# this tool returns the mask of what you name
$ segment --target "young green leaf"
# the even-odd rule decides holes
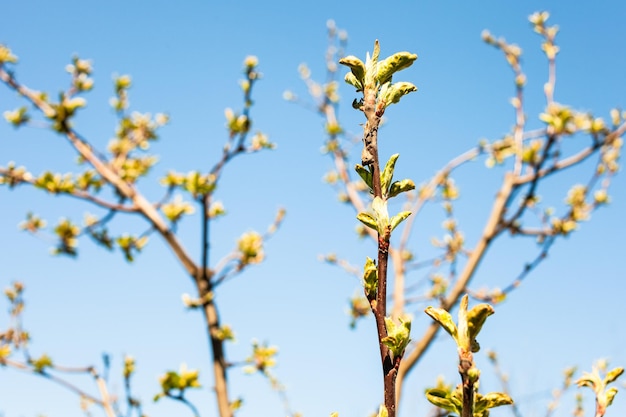
[[[401,193],[409,191],[415,189],[415,183],[410,179],[405,179],[400,181],[394,181],[389,188],[388,197],[389,198],[395,197]]]
[[[478,344],[475,342],[476,338],[488,316],[494,314],[494,310],[492,306],[488,304],[483,303],[475,306],[468,312],[467,316],[468,330],[470,339],[473,347],[471,352],[477,352],[479,348]]]
[[[426,390],[426,397],[429,402],[438,407],[447,410],[447,411],[461,415],[462,408],[462,404],[456,402],[451,397],[448,392],[442,389],[436,388]]]
[[[372,258],[367,257],[366,262],[364,267],[363,282],[366,295],[370,300],[375,298],[377,290],[378,282],[377,268]]]
[[[388,160],[382,173],[380,178],[382,194],[386,197],[388,193],[390,185],[392,181],[394,172],[395,164],[400,154],[394,154]]]
[[[348,72],[350,73],[346,73],[345,78],[344,77],[345,82],[355,87],[357,91],[362,91],[363,89],[363,85],[361,80],[357,79],[353,72]]]
[[[604,403],[607,407],[611,405],[614,399],[614,398],[618,391],[616,387],[612,387],[605,392],[604,397]]]
[[[377,79],[380,84],[390,81],[394,73],[409,67],[418,58],[417,55],[404,51],[406,52],[399,52],[379,62],[378,67]]]
[[[460,351],[458,352],[463,352],[467,353],[472,351],[472,339],[470,338],[468,320],[467,318],[468,314],[467,310],[468,308],[468,296],[466,293],[462,298],[459,305],[458,320],[457,324],[458,328],[458,335],[457,344]]]
[[[504,393],[496,392],[492,392],[482,396],[477,396],[474,407],[474,413],[481,413],[486,410],[496,407],[513,404],[513,401],[510,396]]]
[[[604,384],[607,385],[613,382],[620,376],[624,373],[624,368],[620,367],[617,367],[610,371],[606,374],[604,380]]]
[[[430,306],[425,309],[425,313],[438,323],[457,341],[457,333],[458,333],[456,325],[453,320],[449,312],[445,310],[440,308],[435,308]]]
[[[381,342],[387,346],[393,353],[394,357],[401,357],[406,347],[410,341],[411,320],[406,321],[399,319],[400,324],[398,326],[391,317],[385,317],[385,324],[388,336],[382,339]]]
[[[384,94],[385,95],[381,94],[381,99],[385,107],[387,107],[391,104],[398,103],[403,96],[408,94],[411,92],[417,91],[417,87],[413,84],[409,82],[398,82],[390,85],[385,89]]]
[[[596,375],[586,372],[585,372],[582,377],[579,378],[576,382],[576,383],[578,387],[582,387],[586,386],[591,388],[596,391],[596,385],[601,385],[601,383]]]
[[[359,164],[356,164],[355,169],[358,174],[363,180],[369,188],[371,190],[373,189],[372,180],[373,180],[372,173],[366,168]]]
[[[376,40],[375,43],[373,53],[371,57],[369,56],[369,52],[366,56],[365,71],[365,78],[364,87],[367,89],[374,90],[376,87],[376,82],[377,66],[380,50],[379,40]]]
[[[413,213],[410,211],[402,211],[391,218],[390,223],[391,231],[392,231],[403,221],[410,215]]]
[[[357,214],[357,219],[363,223],[363,224],[372,229],[377,231],[378,229],[377,223],[375,219],[368,213],[364,212]]]
[[[364,63],[360,59],[355,56],[350,55],[339,60],[340,64],[348,66],[351,70],[351,72],[354,76],[356,80],[358,80],[362,84],[365,76],[365,72],[366,68]],[[347,83],[349,81],[346,79]]]

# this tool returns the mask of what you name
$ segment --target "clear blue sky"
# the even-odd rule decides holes
[[[385,55],[404,49],[419,54],[417,63],[401,75],[420,89],[389,110],[381,146],[383,155],[400,152],[399,169],[420,184],[448,160],[477,143],[480,138],[497,139],[515,123],[509,99],[513,92],[511,72],[501,55],[479,39],[485,27],[524,48],[523,64],[529,78],[527,111],[531,126],[541,126],[536,117],[543,107],[542,87],[546,76],[545,58],[526,18],[537,9],[551,11],[551,22],[560,25],[556,100],[607,118],[611,107],[626,107],[625,3],[606,0],[587,4],[555,1],[411,2],[276,2],[38,1],[8,2],[1,7],[0,37],[20,58],[16,76],[33,88],[55,93],[68,84],[64,68],[74,53],[94,61],[96,87],[76,122],[77,130],[102,149],[113,134],[115,119],[108,105],[112,74],[132,74],[131,107],[141,112],[168,112],[172,120],[153,149],[161,157],[152,177],[144,181],[150,195],[157,196],[157,178],[168,170],[207,169],[216,161],[225,138],[223,109],[240,107],[239,79],[243,57],[257,54],[264,77],[255,88],[254,124],[279,145],[276,151],[238,159],[228,167],[218,195],[230,213],[215,225],[213,260],[229,251],[243,230],[263,230],[281,205],[289,210],[284,226],[266,246],[267,261],[222,287],[218,295],[223,319],[236,330],[238,342],[227,349],[230,361],[245,358],[253,337],[281,347],[277,375],[286,386],[293,408],[311,417],[338,411],[342,417],[366,416],[382,397],[373,320],[362,321],[356,331],[348,331],[347,300],[356,291],[358,282],[341,271],[318,262],[318,254],[334,251],[358,265],[374,253],[372,244],[357,243],[353,211],[338,204],[332,190],[320,180],[332,163],[318,152],[323,142],[322,122],[316,115],[281,99],[285,89],[307,96],[296,67],[306,61],[319,81],[323,78],[327,19],[332,18],[349,33],[349,53],[363,57],[378,37]],[[124,353],[137,357],[135,391],[151,417],[187,414],[176,402],[151,403],[159,375],[184,363],[200,370],[204,389],[190,395],[205,417],[215,415],[207,343],[200,315],[183,309],[180,294],[194,290],[179,265],[157,238],[131,266],[117,253],[107,253],[82,240],[78,260],[49,256],[50,245],[18,231],[16,226],[30,209],[53,222],[67,214],[78,220],[90,208],[61,197],[53,198],[23,187],[12,191],[0,187],[1,287],[20,279],[27,285],[25,324],[33,336],[32,352],[49,354],[59,365],[99,364],[102,351],[113,355],[112,379],[117,378]],[[576,365],[588,371],[596,358],[608,358],[613,365],[626,366],[626,334],[621,325],[623,318],[626,192],[624,177],[614,179],[611,205],[594,214],[571,238],[558,242],[547,261],[489,319],[480,345],[499,351],[504,368],[510,372],[513,393],[526,417],[541,416],[565,366]],[[33,376],[0,369],[0,414],[4,417],[79,417],[78,399],[61,388]],[[44,169],[72,171],[74,155],[61,137],[36,129],[15,130],[0,123],[0,165],[14,160],[36,173]],[[463,194],[457,210],[469,242],[473,244],[502,171],[488,171],[477,161],[456,178]],[[430,407],[421,393],[439,374],[457,382],[453,342],[442,337],[412,374],[405,393],[402,416],[426,415]],[[506,285],[535,252],[532,244],[512,244],[504,239],[491,253],[473,285]],[[230,373],[233,395],[246,399],[240,417],[284,415],[280,401],[260,378],[242,375],[236,370]],[[442,218],[437,208],[424,213],[414,246],[427,252],[431,231],[437,230]],[[195,216],[180,227],[189,248],[197,254],[199,235]],[[573,169],[566,181],[552,184],[558,192],[544,197],[558,206],[579,172]],[[483,370],[483,392],[499,389],[484,356],[477,355],[478,364]],[[359,133],[360,116],[345,104],[339,111],[346,128]],[[0,89],[0,110],[13,109],[19,101],[4,87]],[[609,415],[626,414],[626,389],[622,388]],[[418,336],[430,320],[416,307],[413,333]],[[573,393],[568,394],[556,416],[570,415]],[[340,94],[349,104],[355,93],[342,84]],[[132,226],[132,219],[119,219],[117,231]],[[511,415],[504,409],[492,412],[494,416]],[[123,394],[120,378],[112,387]]]

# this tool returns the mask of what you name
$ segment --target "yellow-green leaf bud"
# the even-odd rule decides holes
[[[364,63],[360,59],[355,56],[350,55],[339,60],[339,64],[345,65],[349,67],[355,79],[359,81],[362,85],[364,80],[365,74],[365,70],[366,68]],[[348,82],[347,78],[345,82]]]
[[[405,51],[396,53],[389,57],[379,62],[377,68],[377,79],[380,85],[392,80],[391,79],[394,73],[404,69],[410,67],[412,64],[418,57],[417,55]]]

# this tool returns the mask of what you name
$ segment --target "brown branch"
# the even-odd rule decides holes
[[[210,203],[210,193],[202,197],[202,235],[201,239],[202,247],[202,264],[195,279],[198,292],[201,300],[207,300],[204,305],[203,311],[207,328],[211,350],[215,388],[219,417],[232,417],[232,412],[229,401],[227,377],[227,368],[223,340],[219,337],[218,333],[221,326],[217,307],[213,299],[210,295],[213,289],[213,285],[212,278],[213,274],[209,269],[210,238],[209,237],[210,217],[208,212]],[[172,397],[179,400],[190,407],[196,416],[198,415],[197,411],[194,406],[181,396],[180,398]]]
[[[192,277],[201,295],[207,295],[211,290],[210,286],[206,279],[206,271],[200,271],[185,249],[154,206],[147,201],[133,186],[122,179],[111,166],[96,155],[91,148],[75,131],[69,129],[63,133],[77,151],[99,174],[103,179],[114,187],[120,194],[133,202],[133,206],[151,223],[153,227],[165,240],[190,277]],[[223,343],[216,335],[216,330],[220,328],[217,308],[212,300],[205,304],[203,311],[208,328],[207,332],[209,336],[212,354],[215,382],[215,389],[220,417],[229,417],[233,414],[228,400],[226,371]],[[51,112],[52,108],[49,104],[42,100],[32,91],[18,84],[13,77],[0,67],[0,79],[25,97],[45,114]],[[222,168],[218,163],[217,171]]]
[[[125,197],[131,200],[136,208],[153,226],[165,240],[190,276],[196,278],[198,268],[181,243],[169,228],[164,220],[151,203],[130,184],[123,180],[107,163],[97,156],[90,146],[72,129],[68,129],[64,134],[67,139],[81,156],[85,160],[98,172],[103,179],[109,183]],[[33,91],[19,84],[4,68],[0,68],[0,79],[27,99],[46,115],[54,112],[53,108]]]
[[[412,214],[405,222],[405,226],[400,240],[399,249],[400,252],[407,246],[412,230],[412,226],[422,208],[429,199],[433,196],[438,185],[456,169],[468,162],[472,161],[485,151],[480,147],[470,149],[451,160],[435,174],[423,189],[422,195],[418,196],[414,204],[411,209]],[[522,137],[524,141],[542,136],[545,132],[544,128],[530,131],[523,132]]]
[[[215,386],[214,388],[216,396],[219,414],[220,417],[232,417],[233,413],[228,399],[227,370],[228,366],[225,357],[223,340],[218,335],[220,327],[219,313],[216,305],[213,300],[209,300],[204,306],[203,310],[207,326],[207,331],[211,348]],[[200,293],[203,300],[208,295],[209,288],[207,292]]]
[[[65,134],[68,139],[85,160],[87,160],[99,173],[105,180],[111,184],[123,195],[131,200],[136,208],[153,226],[166,241],[187,272],[192,277],[197,277],[197,266],[187,253],[182,244],[169,228],[165,221],[150,202],[130,184],[125,181],[105,163],[95,156],[90,147],[84,142],[71,130]]]
[[[384,382],[384,404],[390,417],[396,417],[396,403],[395,386],[400,357],[393,359],[389,348],[381,341],[388,336],[385,321],[386,314],[389,242],[390,236],[390,227],[385,230],[378,230],[378,246],[377,271],[378,281],[376,299],[370,301],[377,325],[377,329]],[[370,165],[372,177],[372,187],[374,198],[383,198],[380,174],[380,165],[378,153],[377,135],[381,117],[376,112],[376,90],[365,88],[363,111],[367,120],[364,129],[364,147],[362,161],[364,165]]]
[[[91,368],[91,375],[95,378],[98,389],[102,398],[103,403],[103,407],[107,416],[110,417],[115,417],[116,414],[113,408],[112,400],[111,400],[106,383],[102,377],[98,374],[94,368]]]
[[[511,227],[516,221],[522,217],[528,207],[527,203],[531,201],[535,198],[535,194],[538,187],[540,178],[537,173],[541,171],[543,166],[549,158],[551,148],[557,143],[559,138],[554,135],[549,135],[548,140],[544,148],[540,159],[537,165],[533,166],[533,177],[530,183],[529,189],[525,196],[523,201],[515,212],[506,223],[507,223],[507,227]],[[517,174],[514,177],[519,178]]]
[[[468,375],[468,373],[473,366],[473,362],[471,359],[472,356],[470,352],[470,359],[467,359],[460,357],[459,370],[462,380],[462,408],[461,417],[473,417],[474,403],[474,383]]]
[[[67,381],[45,371],[37,371],[32,365],[4,358],[0,362],[0,364],[19,370],[37,375],[49,380],[57,384],[103,408],[108,417],[117,417],[112,407],[111,400],[108,390],[104,381],[96,372],[93,368],[59,368],[55,366],[51,369],[75,373],[90,373],[94,378],[102,399],[99,399],[89,394]]]
[[[228,398],[226,371],[228,366],[225,357],[223,340],[219,337],[220,322],[217,306],[210,296],[214,286],[213,275],[209,268],[209,218],[208,213],[211,194],[202,195],[202,242],[201,267],[194,262],[176,236],[175,225],[170,227],[158,210],[161,203],[153,205],[135,188],[134,184],[125,181],[119,173],[118,162],[126,158],[128,153],[120,153],[110,161],[95,152],[89,144],[74,130],[70,128],[66,120],[61,120],[62,128],[60,132],[70,143],[82,158],[90,164],[105,182],[112,186],[121,198],[132,201],[132,206],[116,206],[87,193],[77,192],[68,194],[91,202],[102,207],[114,210],[139,213],[151,224],[151,230],[158,231],[194,282],[201,300],[205,301],[203,307],[211,349],[215,381],[215,390],[220,417],[229,417],[233,414]],[[257,151],[253,147],[247,149],[244,143],[248,134],[250,108],[252,104],[251,94],[252,88],[259,75],[255,70],[255,65],[246,64],[248,85],[244,90],[244,107],[243,114],[247,119],[248,125],[236,134],[231,131],[231,136],[220,159],[210,172],[218,180],[226,163],[238,154]],[[54,108],[37,92],[31,90],[17,82],[13,76],[0,65],[0,80],[23,96],[46,115],[55,114]],[[284,214],[281,210],[272,227],[267,232],[268,237],[274,232],[282,220]],[[105,386],[99,386],[103,395],[109,395],[103,390]],[[171,194],[172,188],[166,191],[166,197]]]
[[[199,417],[200,415],[197,409],[188,399],[184,397],[182,393],[177,395],[171,395],[173,394],[167,392],[166,397],[176,401],[180,402],[189,408],[195,417]]]
[[[612,143],[626,132],[626,121],[606,136],[603,141],[596,142],[590,146],[575,154],[561,160],[546,168],[541,170],[538,172],[520,176],[516,178],[515,184],[520,185],[534,181],[535,175],[540,179],[546,177],[557,172],[578,164],[585,160],[603,146]]]
[[[61,195],[65,195],[90,202],[105,209],[128,213],[138,213],[138,208],[110,202],[96,197],[88,192],[80,190],[75,190],[70,192],[65,192],[51,193],[49,194]],[[19,184],[26,183],[32,186],[37,187],[35,184],[37,180],[33,179],[20,178],[17,185]],[[7,178],[10,177],[9,171],[0,167],[0,176]]]

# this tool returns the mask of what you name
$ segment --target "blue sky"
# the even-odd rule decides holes
[[[143,112],[167,112],[172,118],[152,150],[161,157],[153,176],[144,181],[148,196],[158,196],[157,179],[168,170],[209,169],[215,162],[226,138],[223,109],[242,105],[238,84],[244,57],[258,55],[263,80],[255,86],[254,125],[279,145],[276,151],[243,157],[229,165],[217,195],[229,212],[213,229],[214,260],[231,250],[242,231],[265,228],[279,206],[289,212],[282,228],[266,245],[267,260],[221,288],[218,296],[223,319],[235,329],[238,341],[227,350],[231,361],[246,358],[252,338],[280,346],[278,377],[286,385],[293,409],[315,417],[339,410],[341,417],[365,416],[374,409],[382,395],[373,320],[362,321],[354,332],[348,329],[347,301],[357,289],[357,281],[338,269],[319,263],[318,254],[334,251],[358,265],[374,253],[373,245],[356,240],[354,212],[338,203],[333,191],[320,180],[332,162],[318,152],[324,140],[321,118],[281,97],[285,89],[307,96],[296,67],[306,61],[316,80],[323,80],[327,20],[331,18],[349,34],[348,53],[363,57],[379,38],[384,56],[403,49],[419,54],[419,60],[401,75],[420,89],[387,112],[388,123],[381,132],[383,156],[399,152],[398,174],[422,183],[451,158],[475,145],[482,138],[497,139],[515,123],[509,99],[513,93],[512,74],[501,55],[479,39],[483,28],[523,47],[523,65],[528,77],[526,110],[531,128],[542,126],[536,117],[545,105],[542,88],[548,70],[539,40],[526,20],[533,11],[550,10],[552,23],[560,25],[556,100],[607,118],[611,107],[626,107],[624,2],[600,1],[584,7],[557,1],[500,2],[493,0],[473,4],[458,2],[331,2],[124,2],[116,0],[94,3],[26,1],[3,5],[0,38],[20,57],[17,78],[34,88],[55,93],[69,84],[64,68],[74,53],[94,61],[96,86],[75,125],[94,145],[104,148],[115,128],[115,118],[109,106],[112,73],[132,75],[131,108]],[[20,232],[16,226],[30,210],[54,222],[64,215],[79,219],[89,207],[61,197],[53,198],[23,187],[12,191],[0,187],[1,287],[19,279],[27,285],[25,324],[33,336],[32,352],[49,354],[59,365],[99,364],[102,351],[113,355],[112,375],[118,375],[124,353],[137,357],[136,394],[143,399],[148,416],[186,415],[180,405],[165,400],[153,406],[150,399],[158,390],[157,376],[184,363],[200,370],[204,389],[190,395],[204,416],[215,415],[206,337],[200,315],[184,310],[180,294],[194,290],[178,263],[156,237],[132,266],[118,253],[108,253],[82,240],[78,260],[49,256],[50,244]],[[491,317],[481,335],[483,348],[497,350],[511,377],[512,394],[527,417],[544,415],[551,390],[559,385],[561,371],[572,364],[589,371],[593,360],[607,357],[613,365],[626,366],[626,333],[618,324],[623,316],[625,182],[619,175],[613,182],[612,204],[596,213],[580,230],[554,247],[548,260]],[[76,397],[40,378],[0,369],[0,416],[81,416]],[[66,172],[74,170],[74,154],[62,138],[39,128],[15,130],[3,123],[0,127],[0,165],[14,160],[36,173],[48,168]],[[457,180],[461,193],[457,211],[471,243],[483,224],[503,171],[487,170],[480,160],[463,170]],[[402,416],[425,415],[431,409],[421,393],[441,374],[456,382],[455,352],[451,341],[441,336],[412,374],[406,389]],[[497,243],[476,278],[475,287],[505,285],[536,252],[532,243],[504,240]],[[230,374],[233,396],[244,396],[245,404],[238,416],[284,415],[280,402],[263,380],[234,371]],[[440,230],[441,210],[435,205],[418,221],[413,246],[427,254],[430,237]],[[347,105],[355,96],[350,87],[340,86],[345,105],[338,112],[346,128],[358,135],[361,116]],[[551,185],[545,199],[558,206],[581,170],[573,170]],[[191,252],[198,253],[199,233],[195,216],[181,226],[181,234]],[[484,356],[477,355],[485,392],[499,389]],[[0,110],[13,109],[19,102],[13,92],[0,87]],[[626,411],[625,393],[621,391],[608,415],[623,415]],[[414,333],[417,337],[430,320],[415,307]],[[573,393],[568,393],[556,416],[570,415]],[[136,227],[132,217],[115,223],[118,231]],[[494,416],[511,415],[504,409],[492,412]],[[122,394],[120,378],[112,387]]]

